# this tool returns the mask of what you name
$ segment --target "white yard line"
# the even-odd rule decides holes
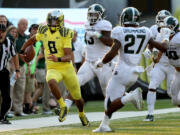
[[[31,129],[43,127],[58,126],[72,124],[80,123],[80,122],[79,118],[77,114],[72,114],[74,115],[68,115],[65,121],[61,123],[58,121],[58,117],[57,116],[38,118],[31,119],[15,120],[11,120],[12,124],[8,125],[4,124],[0,124],[0,132],[15,130],[24,129]],[[147,113],[147,111],[130,111],[128,112],[117,112],[113,114],[112,119],[126,118],[130,117],[145,116]],[[103,119],[104,113],[102,112],[94,112],[90,113],[86,113],[87,116],[90,121],[100,121]],[[178,108],[166,108],[168,109],[163,109],[155,110],[154,114],[161,114],[175,112],[180,112],[180,109]]]

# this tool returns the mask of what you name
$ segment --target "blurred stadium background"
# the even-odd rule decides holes
[[[87,9],[89,5],[94,3],[98,3],[104,6],[106,10],[105,15],[106,13],[106,19],[110,21],[114,26],[118,25],[118,19],[122,9],[128,6],[132,6],[137,8],[142,14],[141,21],[145,22],[141,24],[149,27],[155,23],[155,17],[158,11],[164,9],[168,10],[174,14],[180,21],[180,0],[0,0],[0,12],[8,17],[9,20],[16,26],[19,19],[23,17],[29,19],[29,26],[33,23],[41,23],[45,22],[47,12],[53,8],[58,8],[62,9],[65,15],[65,22],[66,26],[78,31],[78,36],[83,42],[84,32],[83,25],[86,20]],[[86,95],[84,100],[90,100],[98,99],[103,99],[99,84],[96,78],[87,85],[86,84],[84,88],[88,90],[82,93]],[[143,88],[144,92],[143,94],[145,98],[149,80],[147,73],[144,73],[140,75],[139,79],[135,85],[131,89],[139,86]],[[168,98],[166,91],[166,85],[165,80],[158,89],[157,98]],[[152,62],[143,58],[141,64],[146,67]]]

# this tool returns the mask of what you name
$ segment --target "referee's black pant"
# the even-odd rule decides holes
[[[10,90],[10,82],[9,71],[6,69],[4,69],[0,71],[0,87],[2,98],[2,103],[1,108],[0,119],[4,119],[6,114],[10,108],[11,106]]]

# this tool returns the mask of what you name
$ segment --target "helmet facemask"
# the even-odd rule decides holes
[[[105,11],[103,7],[99,4],[94,4],[92,5],[88,8],[88,10],[87,19],[91,25],[95,24],[99,21],[103,19],[104,15],[104,11]]]
[[[58,30],[62,27],[64,27],[64,16],[60,11],[56,10],[51,12],[48,14],[47,21],[47,23],[51,31],[54,32]]]
[[[158,27],[162,27],[163,26],[163,22],[164,18],[169,17],[167,16],[171,16],[171,13],[169,11],[165,10],[160,10],[162,11],[159,11],[156,17],[156,25],[157,23]]]
[[[89,12],[88,15],[88,20],[90,23],[91,24],[96,24],[100,19],[101,21],[101,18],[99,14],[99,13],[96,12],[92,13],[94,12]]]

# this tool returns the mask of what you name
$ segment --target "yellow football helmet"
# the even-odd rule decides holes
[[[47,16],[47,24],[51,31],[56,31],[63,27],[64,27],[64,14],[59,10],[54,10],[50,12],[49,12]]]

